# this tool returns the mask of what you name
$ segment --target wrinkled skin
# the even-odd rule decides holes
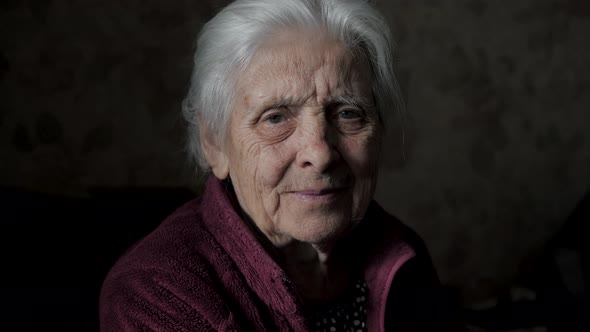
[[[225,142],[204,148],[214,174],[221,179],[230,176],[238,201],[244,212],[277,248],[283,248],[298,262],[321,262],[308,270],[314,275],[326,273],[326,263],[333,245],[360,222],[374,193],[377,174],[378,151],[380,147],[381,127],[371,88],[371,76],[367,62],[329,37],[319,35],[283,32],[268,40],[258,51],[240,78]]]
[[[217,169],[213,168],[214,173],[222,178],[230,176],[239,202],[243,210],[276,246],[287,244],[293,240],[319,245],[335,241],[360,221],[374,193],[381,128],[372,95],[370,71],[366,62],[327,36],[310,37],[302,33],[285,32],[274,37],[261,47],[240,78],[226,141],[219,145],[221,152],[216,155],[222,162],[216,161]]]

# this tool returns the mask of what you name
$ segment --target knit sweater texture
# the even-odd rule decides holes
[[[309,331],[307,309],[294,284],[281,266],[279,254],[263,241],[255,228],[240,217],[239,206],[227,183],[211,177],[202,196],[189,202],[177,210],[151,233],[128,250],[113,267],[104,282],[100,298],[100,317],[101,331]],[[358,262],[368,288],[367,321],[368,331],[419,331],[428,329],[421,320],[426,318],[437,327],[437,331],[450,330],[439,302],[439,283],[426,250],[418,236],[395,218],[384,211],[376,202],[372,202],[363,220],[355,230],[338,245],[341,254],[350,255],[351,261]]]

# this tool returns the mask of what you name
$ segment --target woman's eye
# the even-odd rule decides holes
[[[345,120],[355,120],[360,118],[361,116],[360,112],[356,110],[344,109],[346,110],[342,110],[337,113],[338,118]]]
[[[274,114],[266,118],[266,121],[271,124],[278,124],[285,121],[286,119],[285,115],[283,114]]]
[[[260,119],[259,117],[259,122],[268,125],[275,125],[280,124],[287,121],[291,119],[292,115],[291,111],[288,106],[281,105],[277,105],[268,108],[262,113]]]

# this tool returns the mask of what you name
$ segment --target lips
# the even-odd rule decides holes
[[[349,191],[350,187],[339,187],[337,188],[308,189],[303,190],[299,190],[287,192],[288,195],[309,203],[313,203],[324,204],[334,202],[340,198],[344,197],[347,192]]]
[[[337,188],[333,188],[315,189],[292,191],[290,193],[298,194],[302,195],[319,196],[333,194],[339,193],[348,190],[348,187],[341,187]]]

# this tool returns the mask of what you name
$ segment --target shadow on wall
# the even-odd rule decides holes
[[[0,237],[0,255],[3,268],[2,285],[0,289],[2,305],[4,309],[3,326],[18,327],[18,330],[40,331],[57,328],[61,331],[98,331],[98,301],[100,286],[108,271],[117,259],[127,248],[154,229],[171,212],[194,197],[195,193],[187,189],[143,188],[91,189],[89,197],[81,198],[42,194],[10,188],[0,188],[0,197],[3,203],[2,230]]]
[[[20,330],[44,330],[47,326],[59,327],[61,331],[98,331],[98,297],[101,284],[109,269],[124,251],[159,225],[171,212],[197,195],[188,189],[143,188],[93,189],[88,197],[80,198],[35,193],[12,188],[0,188],[0,196],[4,204],[0,250],[4,273],[0,291],[5,312],[3,326],[18,326]],[[588,307],[588,288],[590,284],[589,245],[582,230],[590,217],[590,194],[571,215],[562,231],[554,238],[541,255],[536,256],[524,269],[517,283],[508,286],[494,298],[477,305],[462,305],[460,296],[449,288],[449,299],[453,299],[458,307],[463,306],[464,320],[476,331],[512,331],[519,328],[545,327],[547,332],[562,332],[587,331],[588,324],[584,309]]]
[[[590,330],[590,322],[587,318],[587,312],[590,307],[590,298],[588,292],[590,288],[590,245],[585,230],[590,219],[590,191],[567,219],[563,228],[549,242],[540,254],[532,256],[530,261],[522,267],[520,276],[512,285],[507,287],[495,297],[475,305],[464,307],[464,318],[473,331],[514,331],[518,329],[535,331],[556,332],[580,332]]]

